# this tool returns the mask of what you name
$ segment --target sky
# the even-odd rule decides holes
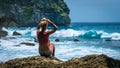
[[[119,22],[120,24],[120,0],[64,0],[68,6],[69,10],[70,8],[70,13],[69,15],[71,19],[71,22]]]

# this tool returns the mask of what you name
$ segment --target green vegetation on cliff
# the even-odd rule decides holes
[[[33,6],[28,5],[28,6],[25,7],[23,13],[23,18],[29,18],[33,15],[30,13],[33,13]]]
[[[68,25],[70,24],[69,11],[70,11],[66,4],[63,0],[19,0],[21,1],[15,0],[2,0],[4,1],[0,1],[0,19],[3,19],[4,17],[4,21],[1,22],[5,22],[9,24],[9,23],[14,22],[19,26],[23,26],[27,25],[28,26],[32,25],[36,26],[39,23],[40,19],[44,17],[49,18],[53,21],[58,25]],[[6,25],[4,26],[8,26],[10,25]],[[8,20],[10,21],[7,21]],[[22,25],[23,24],[25,25]]]

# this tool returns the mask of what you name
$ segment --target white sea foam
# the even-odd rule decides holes
[[[65,29],[67,30],[63,29],[58,31],[57,31],[51,36],[58,37],[72,37],[82,35],[86,32],[83,30],[78,31],[73,29]]]
[[[87,46],[79,44],[79,46],[74,43],[74,46],[73,44],[69,44],[67,45],[65,41],[64,43],[60,43],[60,44],[56,46],[56,57],[57,57],[63,60],[64,62],[66,59],[70,59],[74,57],[79,57],[77,58],[82,57],[86,55],[97,54],[105,54],[111,57],[116,58],[120,58],[119,56],[120,56],[119,52],[116,51],[108,48],[99,47],[91,46]],[[67,57],[67,58],[64,57],[68,56]]]
[[[107,39],[116,40],[120,40],[120,33],[109,33],[102,31],[89,30],[87,31],[81,30],[67,29],[66,30],[64,29],[57,31],[51,36],[56,37],[73,37],[78,36],[88,38],[96,38]]]
[[[29,38],[14,38],[16,39],[11,39],[3,40],[5,39],[0,39],[1,42],[0,43],[1,44],[0,49],[0,62],[8,61],[8,60],[16,58],[29,57],[27,56],[39,55],[38,50],[38,43],[36,43],[32,40]],[[36,45],[34,46],[27,46],[23,44],[19,44],[23,42],[28,42],[33,43]]]
[[[109,48],[99,47],[93,46],[100,43],[95,43],[94,41],[94,43],[86,41],[75,43],[77,42],[68,41],[64,41],[66,42],[53,42],[55,45],[56,50],[55,53],[55,57],[56,57],[64,61],[65,61],[74,57],[82,57],[86,55],[95,54],[105,54],[111,57],[118,59],[118,57],[120,60],[120,57],[118,56],[120,56],[119,52],[120,53],[119,51],[113,50]],[[10,59],[19,58],[30,56],[39,55],[38,50],[38,43],[36,43],[32,40],[33,41],[28,40],[30,39],[22,38],[15,38],[17,39],[5,40],[0,39],[2,40],[0,40],[2,44],[0,48],[0,62],[6,61]],[[32,42],[36,44],[34,45],[36,46],[30,46],[20,45],[21,41],[22,42]],[[88,46],[85,44],[89,43],[89,45]],[[19,45],[18,47],[14,46],[15,45]]]
[[[32,30],[31,32],[31,36],[36,36],[36,30]]]
[[[31,30],[26,30],[28,29],[24,30],[17,30],[16,32],[20,33],[20,34],[24,35],[31,32]]]
[[[2,28],[3,30],[8,32],[8,36],[12,36],[14,31],[15,31],[23,35],[28,34],[30,34],[33,29],[27,28],[23,30],[24,29],[18,29],[20,28],[17,29],[5,28],[4,27]]]
[[[58,30],[53,34],[50,36],[55,37],[78,37],[91,38],[100,38],[105,39],[116,40],[120,40],[120,33],[115,32],[117,33],[108,33],[103,31],[89,30],[85,31],[87,30],[81,30],[67,29],[60,29],[62,30]],[[12,36],[13,32],[16,31],[19,33],[22,33],[20,34],[25,35],[36,36],[36,28],[30,28],[32,29],[28,28],[27,28],[23,30],[17,29],[12,29],[14,30],[4,28],[2,29],[8,32],[8,36]]]
[[[102,32],[102,34],[101,38],[105,39],[116,40],[120,40],[120,33],[110,33]]]
[[[120,40],[120,33],[112,33],[111,36],[112,36],[112,40]]]
[[[118,59],[120,59],[120,53],[119,49],[114,48],[115,47],[111,44],[110,46],[106,46],[102,45],[102,41],[90,41],[90,42],[86,40],[87,41],[82,40],[79,42],[75,42],[68,40],[68,37],[75,37],[80,38],[78,37],[88,38],[92,38],[105,39],[116,40],[120,40],[120,33],[116,32],[113,32],[109,33],[102,30],[83,30],[67,29],[60,29],[62,30],[57,30],[53,35],[52,33],[51,37],[54,37],[49,39],[57,38],[57,37],[65,39],[67,41],[63,41],[57,42],[52,41],[55,45],[56,50],[55,53],[55,57],[56,57],[62,60],[66,60],[70,59],[74,57],[80,57],[91,54],[105,54],[111,57]],[[2,29],[8,32],[8,36],[12,36],[14,31],[16,31],[22,34],[19,39],[18,36],[15,36],[14,39],[0,39],[0,62],[6,61],[10,59],[25,57],[30,56],[39,55],[38,50],[38,43],[35,43],[33,38],[31,37],[36,36],[36,28],[26,28],[22,29],[20,28],[14,29],[8,28],[4,28]],[[22,44],[19,44],[22,42],[30,42],[35,44],[35,46],[26,46]],[[28,36],[24,38],[23,36]],[[119,44],[118,42],[118,46],[119,48]],[[112,49],[111,47],[112,45],[113,47]],[[106,42],[107,44],[109,43],[107,42]],[[111,43],[113,43],[112,41]]]
[[[13,30],[9,30],[9,29],[3,27],[2,30],[7,31],[8,32],[8,36],[12,36],[14,31]]]
[[[78,37],[91,38],[100,38],[105,39],[116,40],[120,40],[120,33],[115,32],[117,33],[108,33],[103,31],[89,30],[85,31],[87,30],[81,30],[67,29],[60,29],[62,30],[58,30],[53,34],[50,36],[55,37]],[[12,36],[13,32],[16,31],[19,33],[22,33],[20,34],[25,35],[36,36],[36,28],[30,28],[32,29],[28,28],[27,28],[23,30],[17,29],[12,29],[14,30],[4,28],[2,29],[8,32],[8,36]]]

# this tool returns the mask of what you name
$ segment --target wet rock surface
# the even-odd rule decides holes
[[[23,42],[19,44],[23,44],[27,46],[35,46],[35,44],[33,43],[27,42]]]
[[[23,35],[19,33],[15,31],[14,30],[13,35]]]
[[[79,39],[74,39],[74,42],[79,42]]]
[[[59,39],[55,39],[55,42],[59,42],[60,40]]]
[[[8,32],[1,30],[0,33],[0,38],[3,37],[7,36],[8,34]]]

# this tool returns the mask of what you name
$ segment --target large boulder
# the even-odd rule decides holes
[[[39,56],[35,56],[26,58],[18,59],[10,60],[4,63],[0,63],[0,67],[3,68],[119,68],[120,66],[120,60],[116,60],[106,56],[107,55],[90,55],[80,58],[74,58],[70,60],[64,62],[59,60],[60,59],[58,59],[54,57],[49,57],[47,58]]]

